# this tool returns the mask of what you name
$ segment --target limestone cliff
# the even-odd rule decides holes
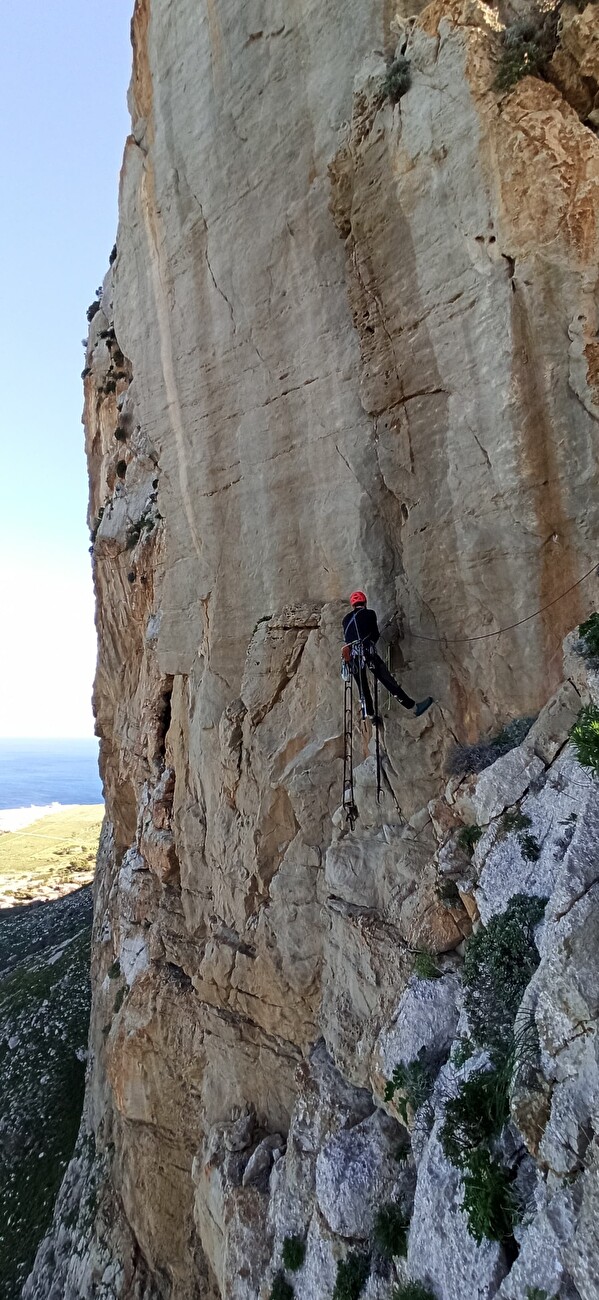
[[[597,528],[599,145],[595,134],[598,10],[563,8],[559,40],[545,79],[527,76],[506,92],[495,89],[505,15],[474,0],[437,0],[410,19],[384,0],[314,3],[138,0],[133,19],[132,127],[122,167],[118,245],[88,337],[85,408],[99,649],[95,697],[107,811],[96,877],[92,1023],[86,1113],[96,1153],[74,1159],[25,1296],[143,1300],[269,1296],[286,1237],[300,1236],[308,1249],[293,1283],[298,1300],[331,1297],[340,1260],[366,1252],[378,1208],[396,1202],[410,1218],[406,1263],[373,1255],[363,1296],[383,1300],[409,1274],[440,1300],[525,1296],[528,1285],[584,1300],[596,1297],[599,1259],[589,1228],[597,1196],[596,1149],[596,791],[564,743],[582,698],[598,700],[595,679],[571,651],[563,682],[562,639],[597,603],[593,566]],[[461,1078],[451,1043],[465,1033],[461,1005],[463,940],[521,894],[549,897],[539,969],[525,993],[541,1046],[536,1082],[514,1089],[504,1159],[526,1188],[527,1214],[501,1241],[473,1237],[461,1207],[461,1176],[439,1145],[445,1099]],[[375,802],[373,740],[367,727],[357,756],[358,826],[349,833],[340,814],[343,743],[338,624],[354,585],[366,588],[404,686],[439,703],[420,721],[393,707],[384,717],[385,798]],[[451,750],[544,709],[528,739],[476,779],[446,779]],[[431,1084],[417,1108],[384,1100],[385,1080],[418,1061]],[[499,819],[523,800],[540,855],[533,869]],[[396,56],[409,62],[410,86],[396,103],[385,91],[387,67]],[[456,855],[456,830],[465,822],[487,827],[471,863]],[[414,976],[414,952],[440,953],[439,980]],[[94,1184],[96,1220],[76,1216]],[[119,961],[119,997],[108,974]]]

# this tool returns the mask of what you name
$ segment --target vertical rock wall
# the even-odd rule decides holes
[[[457,812],[439,801],[449,749],[542,707],[562,678],[562,636],[594,607],[594,581],[574,586],[593,563],[597,530],[597,306],[599,144],[568,88],[529,78],[501,97],[493,88],[501,25],[495,12],[474,0],[436,0],[415,19],[397,21],[387,0],[348,3],[137,0],[133,21],[132,129],[123,160],[117,252],[91,325],[85,386],[99,653],[95,695],[107,813],[96,883],[94,994],[86,1123],[95,1135],[95,1159],[73,1163],[52,1237],[42,1248],[30,1295],[117,1298],[256,1297],[267,1283],[274,1242],[292,1226],[312,1234],[302,1296],[323,1298],[333,1291],[335,1260],[373,1226],[329,1179],[349,1161],[343,1184],[361,1186],[355,1149],[374,1182],[360,1204],[412,1194],[391,1158],[407,1134],[381,1110],[382,1081],[394,1062],[381,1049],[411,975],[414,949],[453,953],[477,916],[470,885],[441,897],[437,851],[457,823]],[[434,693],[439,704],[418,722],[394,706],[384,719],[385,798],[376,805],[370,729],[357,742],[359,826],[349,835],[341,822],[342,714],[338,669],[339,623],[348,593],[359,584],[378,610],[395,668],[413,694]],[[394,107],[382,91],[387,61],[398,51],[411,61],[412,87]],[[91,1177],[97,1181],[97,1217],[87,1222],[75,1209]],[[494,1295],[507,1266],[496,1257],[483,1295]],[[450,1273],[435,1273],[437,1300],[452,1295]],[[460,959],[446,957],[449,1005]],[[568,76],[576,81],[576,41],[570,36]],[[65,1236],[65,1205],[78,1227]],[[384,1277],[370,1295],[390,1294]]]

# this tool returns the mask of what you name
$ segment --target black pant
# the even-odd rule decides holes
[[[416,702],[405,693],[390,673],[383,660],[373,648],[365,647],[365,659],[367,667],[384,687],[407,709],[411,709]],[[364,700],[367,714],[371,716],[374,712],[372,696],[366,670],[360,667],[359,660],[352,659],[352,672],[361,696]]]

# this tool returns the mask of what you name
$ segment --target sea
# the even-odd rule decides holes
[[[98,742],[96,738],[74,739],[0,739],[0,810],[47,810],[58,805],[99,804],[103,802],[102,790],[98,769]]]

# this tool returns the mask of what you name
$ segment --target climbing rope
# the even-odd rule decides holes
[[[599,568],[595,563],[592,568],[561,594],[533,613],[512,624],[494,631],[469,637],[450,638],[446,637],[434,637],[409,631],[407,635],[415,639],[446,645],[468,643],[491,638],[517,628],[534,619],[560,601],[572,591],[582,584],[588,577],[599,572]]]
[[[356,674],[361,714],[363,721],[368,716],[366,704],[366,692],[368,688],[367,666],[363,643],[357,642],[351,645],[348,659],[342,658],[341,676],[344,683],[344,739],[343,762],[343,808],[351,830],[353,831],[358,814],[354,791],[353,746],[353,688],[354,674],[351,667],[356,668]],[[391,787],[383,767],[380,744],[379,719],[379,689],[378,680],[373,671],[373,705],[375,717],[376,795],[379,805],[383,791],[383,780]]]
[[[361,641],[352,645],[352,658],[357,665],[358,671],[359,695],[361,714],[362,719],[365,720],[367,716],[366,698],[365,697],[367,685],[366,662],[363,644]]]
[[[351,830],[353,831],[358,814],[358,810],[355,802],[354,791],[353,766],[353,678],[349,664],[344,661],[342,665],[342,676],[344,683],[344,744],[343,767],[343,808]]]
[[[376,790],[377,804],[380,804],[382,791],[381,772],[380,731],[379,700],[378,689],[378,679],[373,672],[374,691],[373,700],[375,719],[374,727],[375,731],[376,778]]]

